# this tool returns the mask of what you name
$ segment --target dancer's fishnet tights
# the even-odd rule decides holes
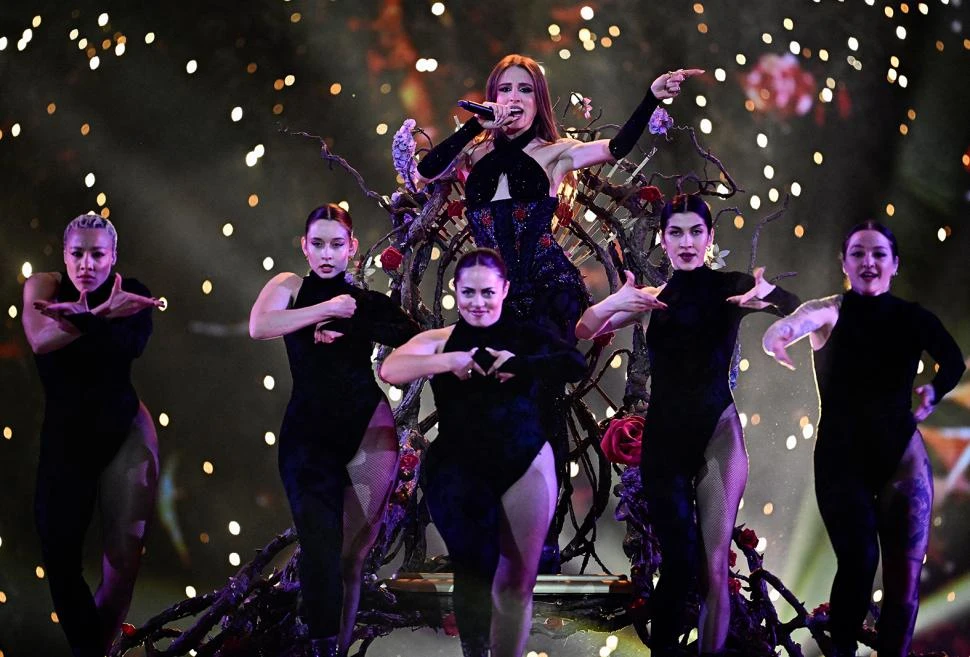
[[[718,422],[704,455],[705,461],[696,480],[696,500],[703,561],[701,584],[704,601],[698,622],[701,651],[715,653],[722,650],[728,633],[730,617],[730,604],[728,587],[730,542],[736,522],[739,503],[744,491],[748,472],[748,462],[740,423],[736,409],[732,403],[724,412]]]

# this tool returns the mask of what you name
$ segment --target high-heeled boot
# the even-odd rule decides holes
[[[473,638],[460,638],[463,657],[489,657],[490,651],[488,638],[484,637],[475,637]]]
[[[334,636],[320,639],[313,639],[310,643],[310,653],[311,657],[344,657],[344,653],[342,653],[340,649],[338,637]]]
[[[900,654],[907,655],[909,651],[918,610],[918,602],[902,603],[887,600],[883,602],[881,612],[877,623],[878,647],[878,654],[890,656]]]
[[[856,646],[854,642],[852,645],[838,646],[833,645],[830,655],[833,657],[855,657],[856,653]]]

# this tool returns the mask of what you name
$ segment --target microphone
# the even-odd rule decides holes
[[[492,108],[482,104],[462,99],[456,102],[458,106],[486,120],[491,121],[495,121],[495,116]],[[509,111],[512,115],[517,116],[522,114],[523,110],[518,107],[514,107]]]

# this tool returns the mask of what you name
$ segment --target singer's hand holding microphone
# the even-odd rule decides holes
[[[465,100],[459,100],[457,105],[468,111],[473,113],[480,117],[482,127],[486,129],[494,129],[502,127],[512,122],[523,113],[523,108],[516,106],[504,105],[487,101],[483,103],[478,103]]]

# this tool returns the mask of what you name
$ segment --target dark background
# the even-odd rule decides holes
[[[785,217],[764,230],[758,256],[769,272],[798,271],[785,285],[806,299],[840,291],[839,248],[845,229],[863,218],[883,219],[899,236],[902,265],[892,291],[931,308],[970,353],[968,194],[970,190],[970,16],[959,0],[899,4],[878,2],[603,1],[589,3],[594,17],[583,19],[581,2],[447,3],[443,15],[433,15],[431,2],[312,1],[124,3],[83,1],[0,4],[0,239],[0,427],[0,655],[65,654],[59,629],[51,621],[47,583],[35,575],[40,553],[32,522],[32,496],[43,395],[19,319],[25,262],[35,271],[61,270],[62,227],[76,215],[104,207],[119,230],[119,272],[136,276],[171,305],[155,315],[155,336],[135,368],[136,386],[156,420],[165,412],[169,425],[158,427],[165,484],[159,506],[169,515],[152,530],[130,618],[136,625],[187,594],[221,586],[235,570],[227,555],[248,556],[289,524],[288,511],[265,432],[277,432],[290,385],[282,343],[250,341],[244,327],[252,301],[265,281],[279,271],[305,271],[297,240],[307,211],[327,201],[347,201],[363,248],[386,234],[390,222],[345,173],[320,161],[317,142],[281,133],[281,127],[318,134],[360,170],[370,188],[389,195],[397,186],[390,158],[391,137],[408,116],[437,138],[451,130],[456,98],[479,98],[492,64],[507,52],[523,52],[542,60],[560,110],[573,90],[589,97],[605,123],[621,123],[659,72],[688,65],[706,69],[668,109],[681,126],[711,121],[711,134],[697,134],[726,165],[745,192],[729,202],[745,211],[742,229],[726,219],[715,236],[730,268],[745,269],[756,219],[779,207],[767,199],[772,186],[783,196],[797,180],[801,188]],[[751,472],[741,519],[767,539],[767,564],[811,607],[826,600],[834,565],[812,496],[811,440],[803,438],[801,423],[816,424],[818,412],[807,347],[796,348],[799,369],[794,375],[772,364],[757,346],[768,317],[749,318],[742,345],[749,364],[735,395],[745,417]],[[970,654],[970,503],[965,472],[946,493],[941,485],[970,436],[970,391],[941,405],[925,429],[939,480],[930,553],[925,570],[917,646]],[[747,78],[764,56],[786,54],[797,40],[791,67],[809,76],[800,83],[810,106],[803,115],[778,106],[777,94],[753,110],[746,108]],[[369,654],[459,654],[457,641],[425,632],[399,632],[375,644]],[[681,133],[646,166],[668,174],[700,169]],[[616,573],[628,568],[619,546],[623,529],[607,515],[600,523],[599,552]],[[535,638],[529,647],[556,655],[596,654],[604,635],[581,635],[565,643]],[[618,654],[646,653],[627,632],[621,634]],[[605,293],[601,271],[585,269],[596,297]],[[595,34],[595,48],[585,50],[577,34],[584,27]],[[617,369],[606,387],[619,399],[623,369]],[[259,143],[266,154],[251,168],[244,159]],[[96,579],[98,561],[93,542],[86,573]],[[416,71],[418,58],[436,59],[435,71]],[[834,87],[831,103],[819,99],[829,77]],[[906,85],[886,79],[890,67],[906,77]],[[603,41],[612,25],[620,29],[607,48]],[[569,112],[563,122],[580,126],[582,118]],[[226,529],[233,519],[242,525],[238,536]],[[229,114],[238,105],[244,116],[234,123]],[[370,284],[385,290],[380,272]],[[26,28],[32,39],[18,50]]]

